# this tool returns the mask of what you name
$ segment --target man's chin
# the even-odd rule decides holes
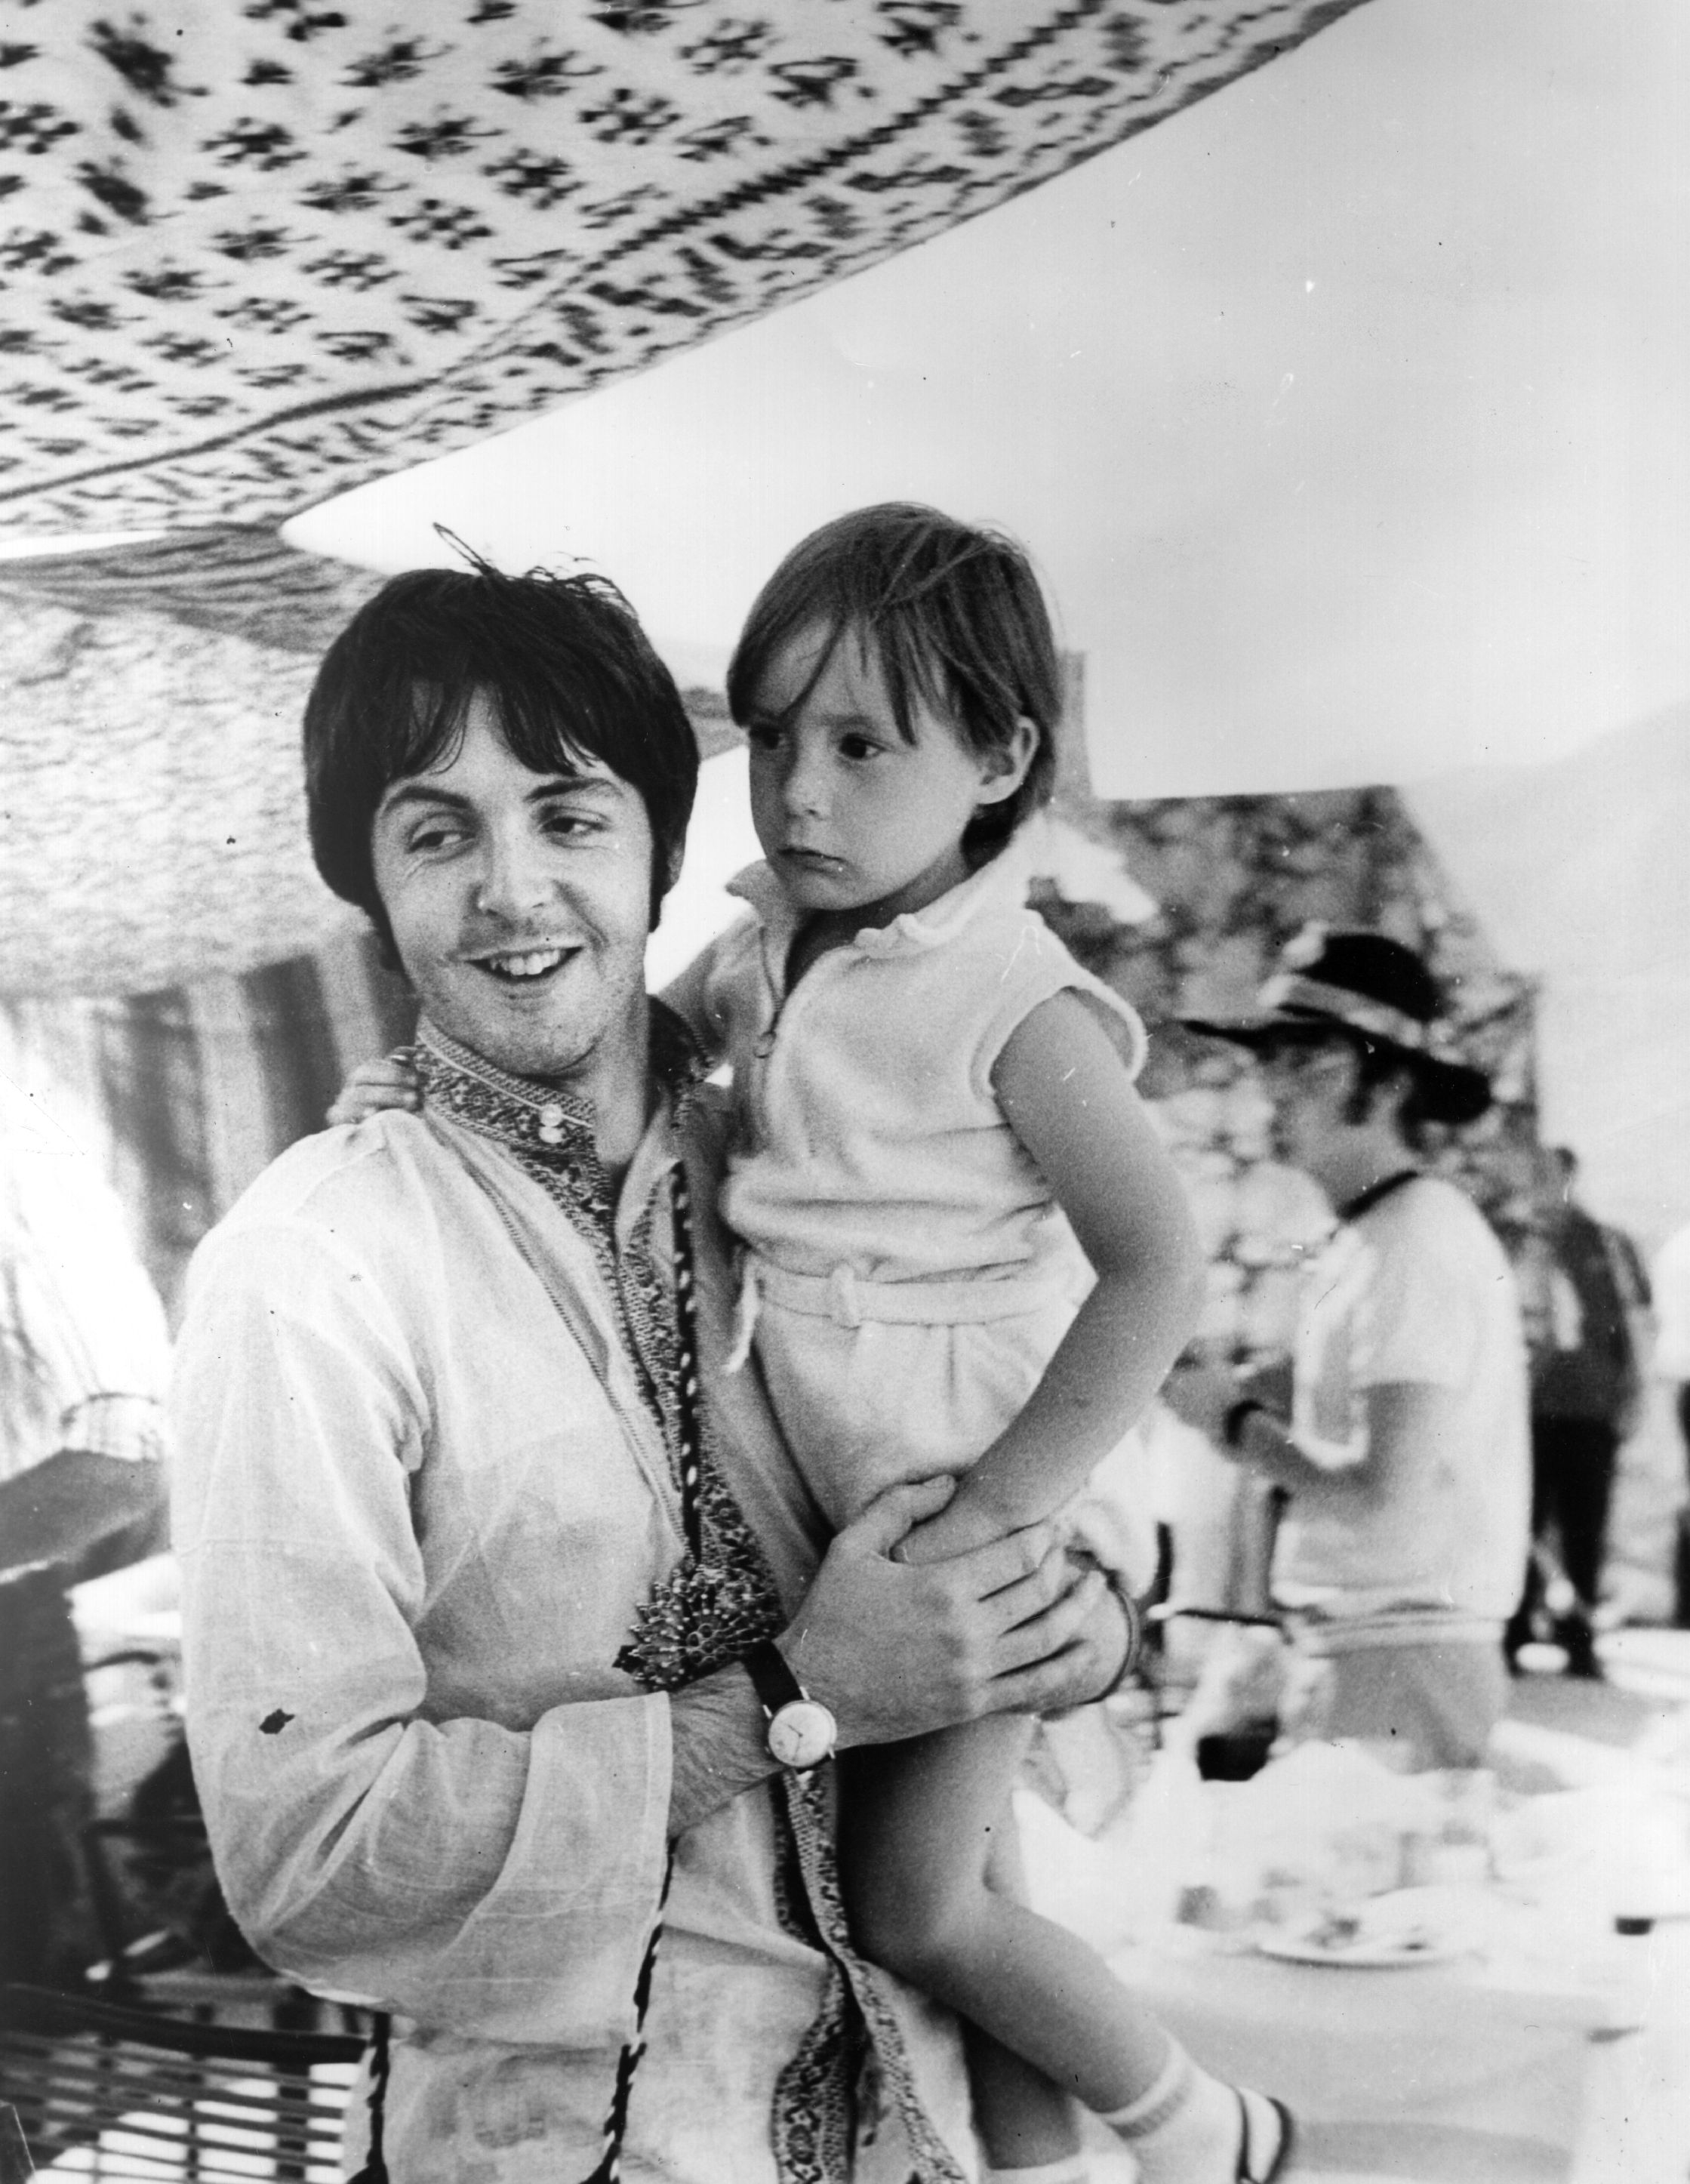
[[[602,1003],[588,1010],[563,1006],[558,983],[570,976],[566,967],[544,982],[544,989],[503,989],[486,979],[483,991],[433,996],[425,1011],[431,1024],[484,1061],[509,1074],[556,1084],[602,1073],[624,1048],[629,1067],[643,1071],[644,1047],[637,1034],[644,1019],[644,989],[622,1005]]]

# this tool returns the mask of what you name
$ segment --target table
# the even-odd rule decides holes
[[[1575,1918],[1563,1899],[1558,1919],[1505,1887],[1475,1887],[1474,1950],[1446,1962],[1385,1969],[1293,1964],[1260,1954],[1242,1935],[1212,1934],[1145,1919],[1126,1886],[1122,1843],[1083,1838],[1018,1797],[1033,1904],[1101,1945],[1112,1966],[1207,2068],[1285,2098],[1303,2126],[1296,2178],[1405,2180],[1405,2184],[1683,2184],[1690,2168],[1690,1918],[1670,1917],[1636,1938],[1616,1935],[1604,1897],[1622,1879],[1590,1862]],[[1101,2138],[1093,2170],[1100,2184],[1131,2175]],[[1633,1858],[1629,1883],[1648,1878]]]
[[[1302,2121],[1311,2172],[1426,2179],[1451,2184],[1554,2184],[1571,2176],[1587,2108],[1589,2076],[1609,2033],[1610,2000],[1582,1986],[1556,1992],[1494,1984],[1475,1963],[1380,1970],[1297,1965],[1259,1955],[1136,1947],[1112,1956],[1112,1965],[1192,2053],[1217,2074],[1276,2092]]]

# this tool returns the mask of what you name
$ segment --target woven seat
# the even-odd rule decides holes
[[[276,2032],[180,2020],[42,1990],[14,1986],[0,1990],[0,2101],[14,2104],[38,2169],[80,2149],[75,2174],[94,2179],[332,2179],[338,2176],[341,2121],[364,2042],[351,2035]]]

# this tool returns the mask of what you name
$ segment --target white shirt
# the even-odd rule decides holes
[[[1298,1448],[1314,1462],[1334,1468],[1361,1462],[1366,1452],[1366,1396],[1371,1387],[1398,1383],[1433,1384],[1452,1397],[1450,1430],[1402,1470],[1385,1504],[1371,1511],[1300,1510],[1293,1494],[1276,1555],[1276,1587],[1287,1600],[1350,1618],[1406,1608],[1503,1622],[1516,1604],[1528,1542],[1531,1468],[1525,1352],[1513,1274],[1498,1240],[1465,1194],[1443,1179],[1426,1176],[1392,1193],[1340,1230],[1309,1271],[1295,1349],[1293,1429]]]
[[[1011,1032],[1046,999],[1070,989],[1092,1001],[1136,1076],[1146,1052],[1143,1028],[1128,1002],[1079,965],[1044,922],[1025,906],[1026,866],[1014,845],[925,909],[868,928],[818,959],[789,992],[785,967],[799,920],[767,866],[753,866],[731,884],[753,912],[708,949],[667,994],[709,1049],[732,1062],[738,1119],[721,1214],[737,1237],[792,1273],[826,1275],[846,1265],[860,1279],[888,1282],[1012,1277],[1037,1273],[1053,1255],[1070,1280],[1076,1247],[1039,1171],[1006,1123],[991,1076]]]
[[[668,1461],[586,1238],[504,1150],[431,1112],[391,1115],[303,1142],[264,1174],[196,1257],[175,1395],[182,1451],[175,1502],[192,1745],[220,1873],[236,1915],[268,1959],[313,1988],[389,2007],[414,2026],[395,2051],[386,2137],[395,2184],[475,2175],[492,2184],[549,2184],[592,2170],[665,1867],[670,1756],[668,1701],[613,1666],[638,1607],[679,1559],[683,1541]],[[835,2119],[840,2088],[806,2047],[838,2006],[839,1979],[777,1889],[779,1836],[771,1791],[739,1797],[680,1838],[622,2173],[672,2184],[774,2184],[781,2131]],[[752,1377],[709,1377],[722,1468],[788,1602],[813,1566],[811,1519]],[[925,2004],[881,1981],[893,2014],[878,2027],[883,2086],[915,2071],[955,2144],[968,2142],[953,2035]],[[635,1160],[617,1210],[618,1251],[648,1217],[664,1264],[670,1138],[660,1117]],[[702,1357],[712,1365],[727,1338],[726,1276],[697,1206]],[[903,2178],[914,2164],[894,2120],[855,2173]]]

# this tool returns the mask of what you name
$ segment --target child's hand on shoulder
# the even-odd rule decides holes
[[[422,1104],[421,1083],[414,1067],[401,1056],[391,1056],[359,1065],[341,1089],[325,1117],[331,1127],[358,1123],[386,1109],[420,1112]]]

